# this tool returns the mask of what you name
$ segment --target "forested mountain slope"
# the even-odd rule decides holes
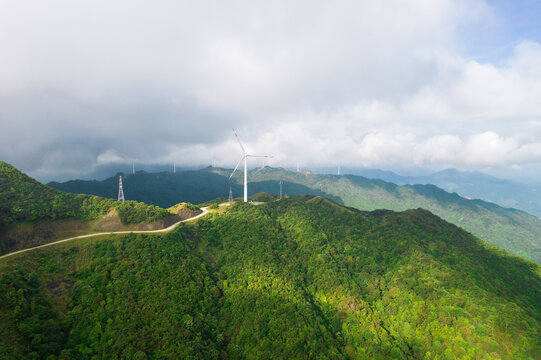
[[[494,203],[504,207],[509,207],[519,209],[541,218],[541,184],[534,181],[518,181],[506,180],[479,172],[463,171],[451,168],[425,175],[409,176],[399,175],[393,172],[374,169],[363,169],[352,168],[346,170],[348,174],[358,175],[372,179],[378,179],[393,183],[400,185],[429,184],[434,185],[448,192],[456,192],[462,197],[474,199],[479,199]],[[328,168],[325,173],[329,173]]]
[[[123,175],[124,191],[126,199],[139,201],[167,208],[181,202],[188,202],[194,204],[199,204],[220,197],[228,196],[230,183],[227,177],[208,171],[187,170],[174,173],[170,172],[150,173],[143,171],[139,171],[134,174],[118,174],[102,181],[90,180],[73,180],[61,183],[55,182],[47,183],[52,187],[65,192],[91,194],[108,198],[116,198],[118,193],[118,176]],[[232,184],[234,193],[239,195],[242,187],[236,184]]]
[[[35,229],[37,224],[47,223],[45,227],[50,228],[50,222],[62,219],[75,219],[83,221],[88,221],[97,219],[108,214],[113,210],[115,215],[122,224],[135,224],[163,219],[172,216],[167,210],[133,201],[121,202],[89,195],[65,193],[44,185],[22,173],[12,166],[0,160],[0,253],[21,248],[16,239],[12,239],[12,235],[5,235],[15,223],[19,224],[26,222],[23,227]],[[19,229],[15,229],[17,234]]]
[[[520,209],[541,218],[541,185],[534,183],[523,183],[510,181],[479,173],[473,172],[464,172],[453,169],[452,168],[426,176],[418,177],[410,179],[410,183],[425,184],[433,184],[450,192],[456,192],[463,196],[473,198],[478,198],[499,204],[505,207],[511,207]]]
[[[0,357],[4,359],[35,358],[196,358],[221,359],[292,358],[442,359],[450,358],[493,359],[536,359],[541,357],[541,271],[538,265],[505,253],[424,210],[359,212],[317,197],[307,200],[289,198],[257,206],[241,203],[213,214],[161,236],[132,235],[60,245],[0,260]]]
[[[279,181],[283,180],[283,193],[290,195],[298,195],[307,194],[324,196],[342,204],[363,210],[386,209],[397,211],[422,207],[450,222],[461,227],[475,235],[512,253],[541,263],[541,220],[524,212],[514,209],[503,208],[494,204],[479,200],[469,200],[442,190],[432,185],[413,185],[400,186],[379,180],[350,175],[343,176],[323,175],[307,172],[295,172],[267,167],[251,171],[249,175],[249,193],[267,192],[275,195],[279,193]],[[210,200],[218,196],[227,197],[229,189],[227,179],[231,170],[215,168],[208,168],[203,170],[172,173],[138,173],[126,178],[126,187],[135,199],[166,207],[181,201],[197,203]],[[116,190],[114,177],[101,182],[73,181],[62,183],[51,183],[50,185],[62,190],[72,192],[84,192],[107,196],[103,191],[105,185],[109,192]],[[242,171],[234,176],[229,184],[233,190],[234,196],[242,196]]]
[[[444,219],[501,248],[514,254],[525,257],[541,264],[541,219],[519,210],[508,208],[503,208],[495,204],[479,200],[469,200],[461,197],[454,193],[449,193],[433,185],[408,185],[400,186],[382,181],[349,175],[343,176],[314,174],[310,173],[296,173],[279,169],[271,169],[267,168],[254,171],[250,174],[252,181],[261,183],[276,188],[279,179],[320,191],[330,197],[348,206],[363,210],[388,209],[399,211],[420,207],[428,210]],[[268,182],[273,179],[274,184]]]

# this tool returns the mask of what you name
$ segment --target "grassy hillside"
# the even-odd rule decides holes
[[[308,200],[286,199],[256,206],[240,203],[162,236],[127,235],[60,245],[0,260],[0,357],[4,359],[35,358],[89,359],[94,358],[163,358],[254,359],[258,358],[409,359],[533,359],[541,357],[541,271],[538,265],[504,253],[424,210],[361,212],[345,208],[326,199],[316,197]]]
[[[15,223],[27,223],[26,227],[44,223],[48,224],[52,221],[63,219],[75,219],[85,221],[95,220],[114,210],[121,223],[127,225],[153,221],[171,216],[167,210],[133,201],[119,202],[90,195],[65,193],[44,185],[22,173],[9,164],[0,161],[0,234],[5,233]],[[20,248],[16,240],[7,242],[3,235],[0,244],[0,253]]]
[[[493,204],[479,200],[468,200],[455,194],[448,193],[432,185],[412,185],[400,186],[379,180],[350,175],[346,176],[326,175],[304,172],[297,173],[281,169],[264,168],[251,171],[249,177],[249,194],[264,192],[276,195],[279,193],[279,180],[283,180],[283,194],[294,195],[308,194],[324,196],[342,204],[364,210],[387,209],[398,211],[422,207],[481,238],[519,256],[541,263],[541,220],[519,210],[503,208]],[[154,174],[140,173],[128,178],[132,193],[149,203],[168,206],[181,201],[200,202],[211,200],[216,194],[227,196],[229,189],[226,181],[231,171],[226,169],[209,168],[199,171]],[[101,182],[76,181],[51,185],[66,191],[84,191],[94,194],[99,194],[94,185],[115,182],[113,178]],[[231,184],[235,196],[242,196],[242,172],[233,177]],[[173,194],[169,192],[171,188],[184,190]],[[162,191],[169,196],[164,203],[164,195],[159,195]],[[110,183],[109,188],[115,188]]]

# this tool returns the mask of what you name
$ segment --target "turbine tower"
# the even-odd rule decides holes
[[[119,179],[119,184],[118,201],[120,202],[124,202],[125,200],[124,196],[122,180],[122,176],[120,176]]]
[[[264,156],[247,154],[242,144],[239,139],[237,134],[233,128],[233,131],[243,153],[242,157],[239,161],[231,174],[229,178],[230,180],[233,175],[242,161],[244,161],[244,202],[248,202],[247,178],[247,171],[248,173],[247,164],[247,158],[250,157],[257,157],[272,158],[272,156],[262,155]]]
[[[228,203],[230,206],[233,201],[233,198],[232,189],[230,186],[229,193]]]
[[[282,199],[282,190],[283,180],[280,180],[280,188],[279,199]]]

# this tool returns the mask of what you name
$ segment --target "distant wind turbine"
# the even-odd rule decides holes
[[[248,202],[247,178],[247,158],[250,157],[255,157],[272,158],[272,156],[262,155],[264,156],[247,154],[242,144],[239,139],[237,134],[233,128],[233,131],[238,142],[242,150],[243,154],[243,155],[237,164],[230,176],[229,179],[233,176],[241,162],[244,161],[244,202]]]

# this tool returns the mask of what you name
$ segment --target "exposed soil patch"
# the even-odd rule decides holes
[[[53,279],[47,284],[47,288],[56,296],[60,296],[66,292],[68,292],[73,286],[75,282],[74,280],[66,279]]]
[[[193,217],[202,213],[201,209],[194,210],[184,207],[180,207],[176,212],[177,221],[184,220]]]

